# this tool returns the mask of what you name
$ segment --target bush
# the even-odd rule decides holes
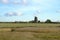
[[[44,22],[47,23],[52,23],[52,21],[48,19]]]
[[[40,23],[40,21],[37,22]]]
[[[15,30],[16,29],[11,29],[11,32],[14,32]]]

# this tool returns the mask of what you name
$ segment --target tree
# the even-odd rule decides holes
[[[47,23],[51,23],[52,21],[48,19],[44,22]]]
[[[40,21],[37,22],[40,23]]]
[[[38,21],[38,19],[35,15],[34,22],[35,23],[39,22]]]

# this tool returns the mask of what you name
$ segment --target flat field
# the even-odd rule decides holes
[[[41,24],[42,23],[0,23],[0,40],[60,40],[60,24],[52,24],[48,23],[50,24],[45,23]],[[13,30],[13,31],[12,32],[12,30]]]
[[[4,27],[2,28],[7,27],[13,28],[14,26],[14,28],[17,27],[17,28],[20,27],[44,27],[42,28],[46,27],[44,28],[49,27],[59,27],[60,25],[60,24],[55,24],[51,23],[53,24],[49,23],[0,23],[0,27]]]

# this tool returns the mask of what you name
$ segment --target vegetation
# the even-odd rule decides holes
[[[60,28],[57,26],[60,26],[60,24],[56,24],[48,23],[49,24],[45,23],[0,23],[0,40],[60,40]]]
[[[1,32],[0,35],[0,40],[60,40],[60,33],[59,32],[57,33],[51,33],[53,32],[47,33],[39,33],[27,32]]]
[[[41,28],[46,27],[56,27],[60,26],[60,24],[56,24],[50,23],[46,24],[48,23],[0,23],[0,27],[3,28],[17,28],[28,27],[43,27]]]
[[[47,19],[45,23],[52,23],[52,21],[48,19]]]

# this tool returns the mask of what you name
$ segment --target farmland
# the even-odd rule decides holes
[[[53,24],[47,23],[49,24],[45,23],[0,23],[0,40],[60,40],[60,24]],[[13,30],[13,31],[10,30],[14,29]]]

